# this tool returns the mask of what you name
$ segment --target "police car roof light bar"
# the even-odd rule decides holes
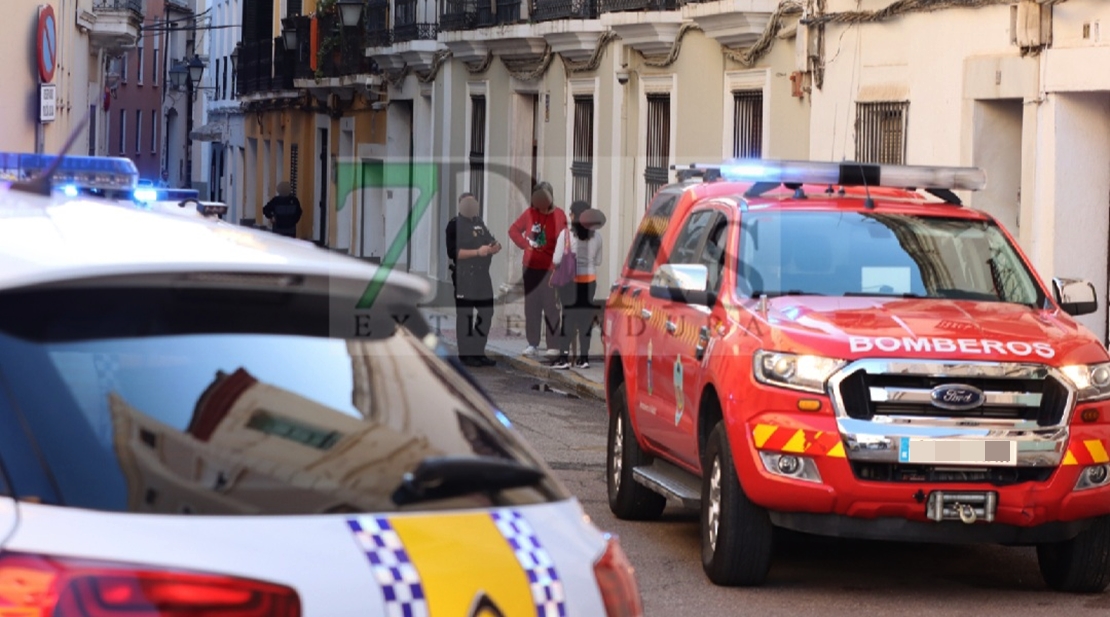
[[[750,159],[731,159],[722,164],[702,167],[719,169],[724,179],[736,181],[771,182],[779,184],[816,184],[850,186],[963,190],[982,190],[986,184],[986,176],[983,169],[968,167],[888,165],[851,162],[826,162]]]
[[[71,156],[58,157],[54,155],[10,152],[0,152],[0,178],[13,182],[26,182],[49,175],[49,182],[54,187],[71,186],[88,189],[125,190],[137,186],[139,174],[135,164],[129,159],[120,157]]]

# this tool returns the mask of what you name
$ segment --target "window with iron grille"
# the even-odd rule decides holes
[[[655,194],[668,182],[669,174],[670,150],[670,93],[664,94],[648,94],[647,99],[647,128],[645,173],[646,191],[646,201],[645,205],[650,203]]]
[[[592,181],[594,154],[593,149],[594,127],[594,100],[592,95],[574,97],[574,120],[572,145],[573,149],[571,169],[572,181],[572,200],[590,202],[592,195]]]
[[[478,199],[479,203],[483,203],[483,196],[482,189],[484,185],[486,116],[486,97],[482,95],[471,95],[471,125],[469,163],[469,191]]]
[[[733,156],[743,158],[762,158],[763,124],[763,92],[759,90],[739,90],[733,92],[734,108],[733,143]]]
[[[904,164],[907,144],[906,139],[908,120],[908,102],[871,102],[857,104],[856,133],[856,159],[861,162],[898,165]]]

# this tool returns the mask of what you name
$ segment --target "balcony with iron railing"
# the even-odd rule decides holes
[[[434,19],[434,13],[429,20],[426,15],[420,15],[420,8],[427,8],[427,0],[395,0],[395,11],[393,31],[393,42],[404,42],[422,40],[436,40],[438,33],[439,25]]]
[[[538,22],[565,19],[596,19],[598,15],[598,0],[531,0],[530,9],[530,17],[533,22]]]
[[[372,44],[378,45],[388,40],[388,32],[383,33],[378,25],[376,38],[371,36],[371,26],[367,18],[373,14],[365,12],[357,26],[344,27],[339,14],[323,14],[316,17],[316,37],[312,35],[313,17],[295,17],[297,48],[292,54],[293,72],[297,80],[320,80],[374,73],[376,69],[374,62],[366,57],[366,48]]]
[[[94,49],[106,51],[114,55],[134,46],[138,41],[143,20],[144,8],[144,0],[93,0],[92,11],[96,18],[89,28],[90,41]]]
[[[245,97],[255,96],[267,93],[293,90],[295,65],[293,53],[285,49],[281,38],[271,40],[247,41],[243,43],[238,56],[236,71],[238,87],[238,96]]]
[[[364,19],[366,30],[365,34],[367,47],[374,48],[382,48],[391,46],[394,40],[390,15],[390,6],[388,0],[371,0],[366,6]]]
[[[142,16],[144,9],[144,4],[143,0],[93,0],[93,12],[98,15],[108,13],[115,11],[130,11]]]
[[[489,2],[485,0],[444,0],[439,29],[443,31],[459,31],[498,25],[497,19],[500,11],[496,12],[492,10]]]
[[[604,13],[632,11],[670,11],[679,9],[681,6],[680,0],[597,0],[599,4],[599,12]]]

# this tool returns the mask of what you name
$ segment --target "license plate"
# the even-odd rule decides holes
[[[944,440],[900,438],[899,461],[903,463],[925,464],[976,465],[1009,465],[1013,466],[1017,464],[1017,442],[1010,440]]]

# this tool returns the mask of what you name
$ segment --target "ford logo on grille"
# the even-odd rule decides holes
[[[934,388],[931,392],[931,399],[934,406],[942,409],[959,411],[975,409],[985,403],[985,396],[982,391],[972,386],[959,384],[946,384]]]

